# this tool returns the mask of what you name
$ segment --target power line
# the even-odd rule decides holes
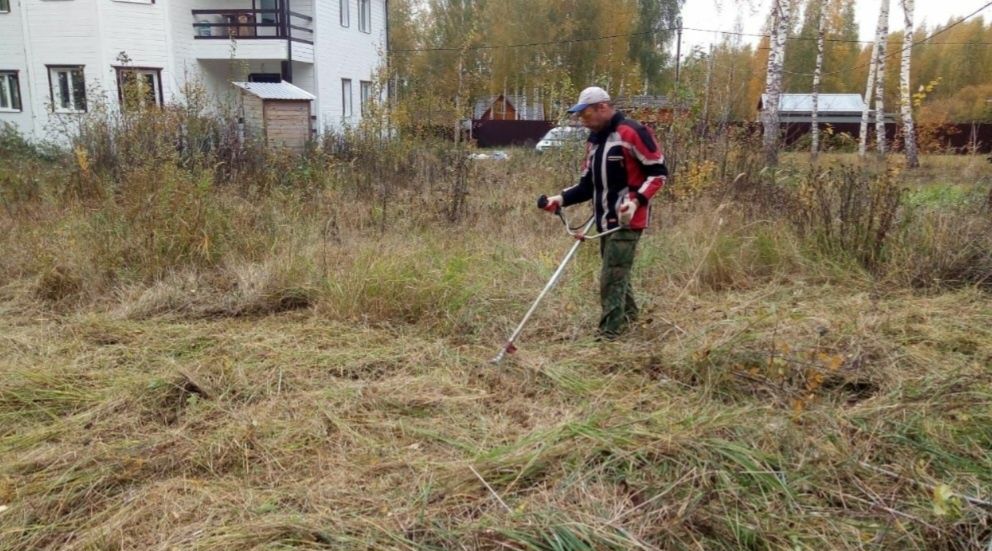
[[[708,33],[713,33],[726,35],[765,38],[771,38],[770,34],[751,33],[747,33],[728,31],[713,30],[685,27],[682,29],[693,31]],[[873,44],[874,40],[862,40],[824,37],[825,42],[860,44]],[[928,43],[928,45],[992,45],[992,42],[976,41],[972,42],[950,42]],[[786,41],[816,41],[817,37],[793,36],[787,36]],[[767,48],[758,48],[761,49],[769,49]]]
[[[966,16],[918,41],[912,43],[897,51],[892,52],[882,57],[886,59],[897,55],[916,46],[924,45],[926,41],[955,27],[961,24],[988,8],[992,6],[992,0],[983,6]],[[872,63],[870,62],[840,70],[828,72],[821,72],[821,76],[844,73],[867,67]],[[804,76],[813,76],[815,73],[788,71],[783,69],[783,72],[793,75]]]
[[[668,27],[649,31],[630,33],[623,33],[584,38],[520,43],[503,45],[492,44],[458,47],[447,46],[420,48],[390,49],[388,53],[436,52],[449,51],[470,51],[519,48],[560,45],[653,35],[662,32],[672,32],[677,31],[679,27]],[[992,42],[977,41],[973,42],[933,42],[927,43],[926,41],[962,23],[991,6],[991,1],[974,12],[920,40],[913,43],[910,47],[922,45],[962,45],[974,45],[991,46]],[[688,27],[682,27],[683,31],[690,31],[735,36],[766,38],[771,38],[769,34],[753,33],[748,33]],[[873,44],[875,41],[865,41],[853,39],[835,38],[825,38],[826,42],[858,44]],[[791,41],[817,41],[816,37],[790,36],[785,39]],[[793,74],[803,74],[812,75],[812,73],[801,73],[789,72]],[[889,55],[899,54],[900,50]],[[863,66],[846,69],[852,70]]]
[[[641,32],[637,33],[625,33],[595,37],[570,39],[565,40],[523,43],[504,45],[483,45],[459,47],[410,48],[389,50],[390,53],[409,52],[457,51],[468,51],[494,49],[504,49],[565,44],[597,41],[625,37],[629,37],[651,35],[661,32],[674,31],[675,27],[667,28]]]

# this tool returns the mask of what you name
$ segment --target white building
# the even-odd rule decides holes
[[[201,81],[212,97],[220,101],[237,96],[232,81],[287,81],[315,95],[313,127],[321,129],[359,121],[362,101],[372,94],[372,82],[386,48],[386,0],[0,0],[0,123],[11,122],[24,133],[38,138],[51,137],[53,119],[77,116],[102,95],[116,105],[120,98],[120,81],[137,77],[151,86],[146,101],[160,104],[175,99],[189,80]]]

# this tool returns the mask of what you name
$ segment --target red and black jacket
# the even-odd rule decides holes
[[[593,199],[598,231],[611,229],[619,225],[617,212],[624,198],[637,198],[640,205],[628,227],[635,230],[646,229],[649,219],[649,200],[665,184],[668,173],[661,150],[649,129],[617,112],[606,129],[591,134],[586,145],[586,154],[580,179],[576,185],[562,191],[564,207]]]

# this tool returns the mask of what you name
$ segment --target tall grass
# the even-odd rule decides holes
[[[0,164],[3,208],[0,218],[0,455],[0,549],[254,549],[287,548],[368,549],[970,549],[988,546],[992,385],[986,365],[992,360],[988,288],[992,237],[983,181],[954,196],[919,191],[890,166],[785,167],[774,173],[753,170],[748,148],[689,141],[666,193],[654,202],[653,226],[641,242],[634,281],[644,314],[624,342],[595,343],[597,249],[587,245],[528,328],[518,355],[498,369],[481,367],[547,280],[570,243],[555,220],[534,208],[535,196],[569,186],[577,166],[569,151],[542,155],[514,148],[508,161],[478,161],[441,142],[392,137],[369,128],[326,137],[299,157],[263,151],[251,162],[204,138],[193,154],[169,138],[128,149],[127,136],[150,129],[138,118],[103,128],[111,137],[53,155],[20,147]]]

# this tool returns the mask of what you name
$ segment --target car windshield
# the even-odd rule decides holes
[[[545,135],[543,139],[557,141],[573,139],[576,140],[584,138],[584,129],[579,127],[557,127],[552,129]]]

